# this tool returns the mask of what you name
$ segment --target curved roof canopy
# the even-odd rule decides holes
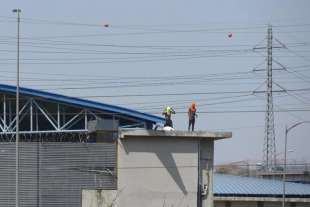
[[[122,124],[120,124],[121,127],[126,125],[126,124],[134,126],[135,122],[139,126],[144,125],[144,127],[149,126],[158,123],[163,123],[164,119],[160,117],[149,114],[126,108],[117,106],[84,99],[71,97],[63,95],[33,89],[20,87],[20,95],[23,100],[28,99],[32,99],[36,100],[33,107],[38,107],[38,110],[48,119],[50,119],[51,125],[55,125],[57,126],[57,113],[63,113],[60,111],[55,111],[55,107],[57,108],[57,106],[51,106],[53,104],[60,104],[67,107],[70,107],[92,112],[94,114],[106,114],[114,115],[115,117],[123,120]],[[13,99],[15,98],[16,88],[15,86],[0,84],[0,93],[9,95]],[[4,106],[0,108],[0,112],[4,112],[2,114],[8,113],[8,109],[4,110],[3,108],[8,106],[7,102],[3,95],[0,99],[3,99],[2,103],[0,103]],[[3,115],[2,120],[0,120],[0,127],[4,132],[6,127],[7,129],[9,124],[4,123],[4,118],[9,119]],[[46,111],[46,115],[44,108],[39,106],[41,104],[38,102],[44,102],[43,107],[49,106],[49,109],[53,109],[54,111],[49,114]],[[20,106],[20,110],[22,111],[24,105],[28,103],[24,101]],[[70,119],[74,117],[67,117],[66,120]],[[32,102],[28,104],[30,108],[30,106]],[[89,119],[85,118],[85,122]],[[53,124],[53,120],[55,120],[54,124]],[[57,132],[57,127],[55,127]],[[14,106],[14,103],[11,104]],[[128,123],[125,121],[128,120]],[[77,113],[79,113],[77,109]]]

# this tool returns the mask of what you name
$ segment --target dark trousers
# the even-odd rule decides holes
[[[167,118],[166,119],[164,126],[169,126],[173,128],[173,123],[171,119]]]
[[[195,119],[196,118],[192,119],[189,119],[188,128],[188,130],[189,132],[191,127],[193,132],[194,131]]]

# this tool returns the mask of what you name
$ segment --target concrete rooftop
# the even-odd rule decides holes
[[[155,130],[137,129],[121,129],[119,132],[119,137],[121,138],[142,137],[156,137],[169,138],[167,137],[174,138],[188,138],[209,139],[213,139],[217,140],[220,139],[229,138],[233,137],[231,132],[220,132],[200,131],[196,131],[192,132],[176,130],[174,131]]]

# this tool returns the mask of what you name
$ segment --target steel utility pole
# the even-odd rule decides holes
[[[14,9],[13,12],[16,13],[17,13],[17,71],[16,90],[16,166],[15,170],[16,176],[16,197],[15,206],[18,207],[19,207],[19,60],[20,36],[20,15],[21,9]]]
[[[273,87],[272,72],[272,64],[273,60],[272,55],[273,43],[272,26],[268,24],[267,37],[267,69],[266,94],[267,101],[266,106],[265,127],[264,151],[264,156],[265,168],[270,171],[275,167],[276,163],[276,155],[275,136],[274,121],[273,102],[272,85]]]
[[[284,152],[284,163],[282,179],[282,185],[283,183],[282,190],[283,190],[282,197],[282,207],[285,207],[286,199],[286,174],[287,156],[287,140],[289,131],[302,124],[306,123],[310,123],[310,121],[303,121],[296,123],[290,127],[286,126],[285,129],[285,135]]]

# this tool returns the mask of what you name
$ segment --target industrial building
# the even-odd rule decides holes
[[[282,180],[283,175],[283,171],[284,161],[279,159],[277,162],[276,168],[271,171],[265,171],[262,165],[259,161],[248,162],[250,161],[242,161],[234,162],[226,164],[219,165],[215,165],[215,172],[223,174],[238,175],[252,177],[259,177],[267,179],[276,180]],[[286,181],[291,182],[299,183],[310,184],[310,167],[309,163],[293,161],[289,161],[286,165],[285,176],[286,174]]]
[[[230,132],[210,132],[200,131],[194,132],[154,130],[156,124],[163,124],[164,119],[159,117],[120,107],[56,94],[32,89],[20,88],[20,135],[19,196],[20,206],[40,206],[44,207],[53,206],[81,206],[85,207],[98,206],[185,206],[213,206],[213,164],[214,140],[232,137]],[[0,85],[0,95],[1,99],[0,114],[0,206],[15,206],[15,133],[16,126],[15,98],[16,88],[8,85]]]
[[[272,180],[260,178],[240,176],[221,174],[214,174],[214,199],[215,207],[237,207],[241,206],[254,207],[282,207],[283,183],[278,180]],[[285,195],[286,199],[286,207],[310,207],[310,184],[302,184],[298,183],[286,182],[286,191]]]
[[[213,177],[214,141],[232,136],[231,132],[213,132],[199,131],[195,132],[155,130],[155,125],[160,125],[164,122],[163,118],[116,106],[21,87],[20,92],[21,101],[20,110],[20,135],[19,198],[20,206],[25,207],[73,206],[90,207],[116,206],[120,207],[143,206],[213,206],[217,207],[240,206],[279,206],[281,198],[280,182],[261,179],[216,174]],[[15,87],[7,85],[0,85],[0,206],[15,206],[15,125],[16,121],[15,104]],[[309,185],[297,184],[287,184],[287,201],[290,206],[309,206]]]
[[[214,141],[218,139],[227,138],[231,137],[231,133],[223,132],[207,132],[201,131],[197,132],[173,131],[160,131],[140,129],[122,129],[119,133],[117,160],[117,189],[113,191],[106,190],[86,189],[82,193],[82,207],[109,206],[114,201],[116,206],[178,206],[213,206],[213,163]]]

